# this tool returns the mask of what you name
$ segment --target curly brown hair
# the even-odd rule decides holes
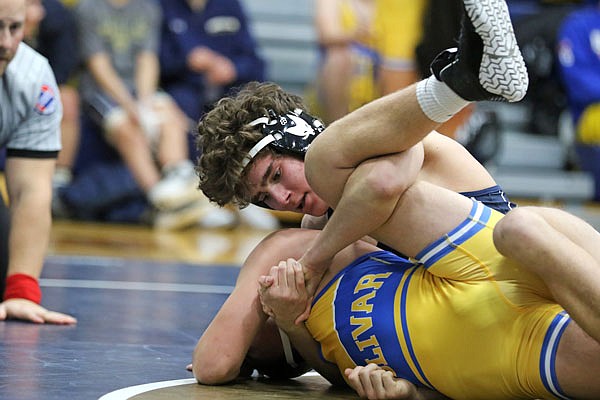
[[[244,176],[249,167],[244,168],[242,163],[251,148],[264,136],[258,127],[249,125],[254,120],[267,114],[270,109],[280,116],[297,108],[306,110],[301,97],[287,92],[275,83],[250,82],[242,87],[235,93],[218,101],[213,109],[204,115],[197,128],[196,144],[201,155],[197,162],[196,171],[200,179],[199,187],[210,200],[222,206],[230,203],[245,208],[250,202],[250,186]],[[267,154],[280,154],[268,145],[266,149],[261,150],[258,157],[263,157]]]

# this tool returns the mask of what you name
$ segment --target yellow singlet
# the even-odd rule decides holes
[[[570,319],[561,307],[551,300],[546,288],[539,280],[499,254],[492,243],[492,229],[503,215],[475,201],[470,216],[452,231],[423,250],[413,262],[383,251],[365,255],[340,272],[316,298],[306,327],[320,344],[324,359],[336,364],[342,370],[372,362],[391,370],[398,376],[409,380],[419,386],[434,389],[452,398],[466,399],[565,398],[555,376],[554,363],[560,338]]]

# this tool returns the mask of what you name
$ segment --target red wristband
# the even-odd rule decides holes
[[[6,282],[6,286],[3,298],[3,300],[13,299],[15,298],[26,299],[39,304],[41,303],[42,293],[37,279],[29,275],[18,273],[7,276]]]

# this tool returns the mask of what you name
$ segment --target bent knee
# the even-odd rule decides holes
[[[499,252],[505,255],[516,247],[526,246],[538,232],[539,223],[540,217],[531,211],[526,207],[518,207],[508,212],[496,225],[493,232],[493,242]]]

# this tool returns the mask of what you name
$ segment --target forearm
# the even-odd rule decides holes
[[[92,75],[101,89],[109,95],[122,107],[127,110],[132,110],[135,106],[135,100],[126,85],[118,75],[110,63],[107,56],[103,54],[99,54],[92,57],[88,62],[88,67]]]
[[[344,385],[346,384],[337,366],[322,359],[320,355],[320,345],[310,334],[304,323],[287,327],[287,329],[282,328],[289,338],[294,347],[308,364],[333,385]]]
[[[253,338],[266,320],[266,315],[257,312],[240,319],[238,314],[219,314],[211,323],[197,343],[193,353],[193,373],[198,382],[207,385],[217,385],[229,382],[237,378]],[[243,307],[236,306],[237,310]]]
[[[386,196],[381,193],[369,190],[363,181],[369,177],[364,164],[363,167],[358,167],[347,180],[344,190],[338,203],[335,207],[335,211],[301,260],[310,268],[316,266],[323,265],[343,248],[369,234],[383,224],[393,211],[401,194]]]
[[[346,246],[374,232],[388,220],[405,190],[415,181],[423,161],[423,151],[422,146],[418,145],[406,152],[374,159],[364,162],[352,172],[345,184],[343,192],[339,199],[334,197],[338,195],[330,192],[326,194],[316,190],[319,195],[331,204],[336,204],[334,213],[304,256],[303,261],[308,265],[321,265]]]
[[[47,199],[40,193],[42,197],[38,197],[35,193],[28,194],[24,193],[16,198],[11,198],[11,227],[9,239],[9,257],[8,275],[19,273],[31,276],[37,279],[41,273],[48,245],[51,226],[50,202],[49,195]]]

